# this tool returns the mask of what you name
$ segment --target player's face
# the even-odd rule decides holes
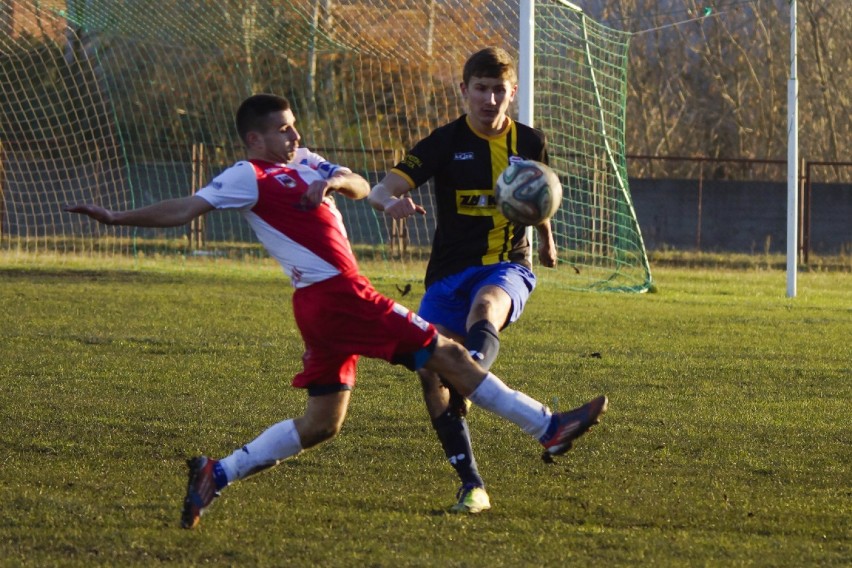
[[[277,163],[286,163],[292,160],[297,149],[301,138],[295,127],[295,116],[290,109],[282,111],[276,111],[269,114],[267,119],[266,128],[263,133],[258,133],[258,150],[262,155],[262,159]]]
[[[487,135],[497,134],[505,125],[507,110],[517,91],[517,85],[506,79],[478,77],[470,77],[467,84],[461,83],[461,91],[468,104],[468,115],[472,124],[481,133]]]

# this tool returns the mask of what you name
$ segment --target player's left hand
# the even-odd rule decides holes
[[[552,234],[546,239],[540,239],[538,247],[539,260],[542,265],[549,268],[555,267],[557,263],[557,250]]]
[[[109,225],[114,224],[114,216],[113,212],[97,205],[89,204],[76,204],[74,205],[64,205],[63,210],[67,212],[82,214],[87,216],[101,223]]]

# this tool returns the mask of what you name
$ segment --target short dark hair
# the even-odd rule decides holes
[[[256,94],[249,97],[242,102],[237,111],[235,120],[238,133],[245,144],[248,132],[255,131],[261,132],[265,130],[265,123],[267,118],[270,113],[284,111],[291,109],[289,101],[285,98],[277,95],[267,94]]]
[[[470,56],[466,62],[463,69],[463,80],[466,85],[472,77],[495,78],[508,80],[513,84],[517,82],[517,75],[514,61],[507,51],[498,47],[491,46],[483,49]]]

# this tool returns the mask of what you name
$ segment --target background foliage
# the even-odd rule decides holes
[[[787,139],[787,82],[790,71],[790,0],[723,0],[711,1],[627,0],[601,1],[591,0],[583,3],[587,11],[611,26],[634,32],[630,53],[627,140],[630,154],[700,156],[721,158],[785,159]],[[802,157],[811,160],[852,161],[852,144],[846,133],[852,129],[852,44],[846,33],[852,24],[852,5],[844,0],[797,0],[798,18],[799,145]],[[681,163],[668,165],[681,177],[693,177],[698,165]],[[848,170],[839,174],[848,182],[852,174]],[[648,175],[648,164],[636,175]]]
[[[460,25],[471,44],[501,43],[516,35],[518,2],[396,2],[392,11],[376,0],[294,0],[270,4],[256,0],[228,0],[212,9],[207,3],[164,0],[155,3],[97,0],[29,2],[1,0],[0,29],[10,33],[38,11],[62,13],[80,26],[79,39],[48,26],[25,26],[33,41],[65,57],[98,53],[113,71],[121,67],[114,60],[133,62],[116,78],[114,87],[146,93],[145,99],[114,97],[143,105],[117,114],[126,120],[149,121],[164,145],[183,143],[180,121],[196,121],[208,130],[207,142],[229,149],[233,144],[231,133],[204,120],[223,100],[235,105],[247,91],[261,91],[281,81],[268,73],[277,67],[289,79],[297,109],[317,108],[317,114],[299,113],[327,138],[312,145],[347,147],[356,143],[379,149],[404,149],[437,124],[417,122],[424,106],[446,108],[435,114],[451,116],[459,112],[455,71],[442,63],[467,54],[452,54],[454,37],[442,36],[441,28]],[[789,72],[789,0],[588,0],[577,2],[591,17],[632,34],[629,73],[627,148],[629,154],[781,159],[786,157],[787,83]],[[802,157],[810,160],[849,161],[852,154],[848,133],[852,127],[852,47],[847,36],[852,23],[852,7],[847,0],[798,0],[800,143]],[[149,68],[122,57],[122,47],[102,34],[86,35],[88,25],[110,25],[110,34],[133,35],[152,26],[158,30],[155,47],[175,43],[174,58],[196,55],[195,77],[173,73],[167,64]],[[392,57],[361,73],[380,73],[387,90],[359,114],[382,117],[375,128],[357,122],[355,86],[370,77],[353,77],[349,49],[356,49],[368,57]],[[184,81],[207,81],[211,96],[189,108],[169,102]],[[249,85],[235,85],[226,80],[232,68],[257,69]],[[434,81],[417,96],[400,97],[406,86],[419,83],[425,75]],[[229,40],[223,53],[206,53],[205,36]],[[266,47],[286,37],[288,51],[269,52]],[[41,96],[50,96],[50,82],[69,79],[48,75]],[[138,123],[125,132],[145,132]],[[121,20],[110,20],[110,13],[124,13]],[[2,59],[1,65],[14,65],[14,59]],[[696,167],[677,163],[674,169]],[[326,128],[332,114],[335,127]],[[176,15],[162,21],[160,14]]]

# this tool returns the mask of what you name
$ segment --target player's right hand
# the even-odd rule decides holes
[[[109,225],[114,224],[115,221],[113,212],[99,206],[90,204],[79,204],[75,205],[67,205],[63,207],[63,211],[86,215],[102,223]]]
[[[416,213],[423,215],[427,212],[421,205],[417,204],[408,196],[404,196],[392,200],[384,205],[384,212],[397,220],[409,217]]]

